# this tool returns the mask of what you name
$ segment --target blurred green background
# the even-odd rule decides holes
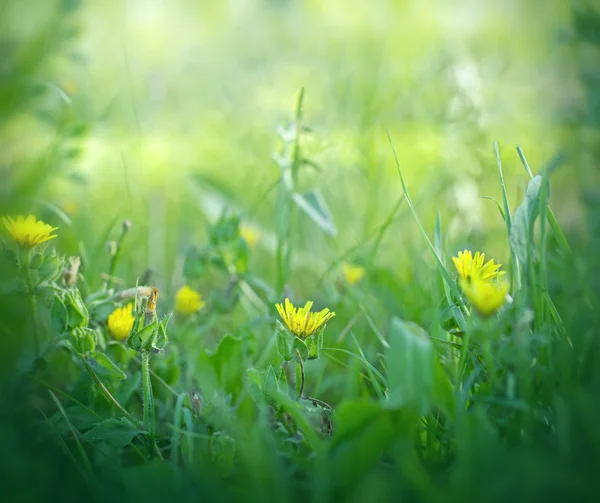
[[[304,227],[296,258],[312,277],[350,247],[365,240],[382,223],[400,197],[400,185],[386,131],[391,134],[411,192],[430,231],[438,208],[448,237],[462,247],[467,239],[493,242],[488,252],[505,262],[508,248],[494,239],[504,226],[495,205],[483,195],[501,199],[492,143],[499,141],[512,205],[520,200],[527,177],[514,148],[521,145],[534,172],[566,149],[573,136],[572,121],[582,97],[576,45],[571,32],[572,7],[569,2],[385,1],[293,1],[169,2],[156,0],[80,2],[76,0],[28,2],[4,0],[2,10],[3,74],[0,128],[3,207],[31,207],[32,201],[49,201],[70,215],[87,248],[114,217],[134,220],[136,268],[153,267],[160,287],[170,289],[182,245],[203,232],[202,219],[213,220],[223,205],[239,209],[262,232],[260,261],[269,269],[273,246],[275,192],[270,190],[281,175],[271,156],[279,144],[275,129],[292,117],[296,91],[305,87],[304,121],[312,130],[305,147],[318,169],[305,169],[300,182],[306,189],[319,188],[331,212],[338,234],[331,238]],[[561,222],[568,227],[580,218],[577,194],[580,163],[571,157],[554,176],[553,204]],[[384,240],[379,259],[400,269],[415,228],[403,208]]]

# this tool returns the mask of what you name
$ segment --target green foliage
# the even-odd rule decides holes
[[[384,2],[366,6],[345,2],[267,2],[253,6],[229,4],[174,6],[130,6],[123,21],[112,4],[69,1],[31,6],[11,0],[0,18],[3,59],[0,63],[0,210],[1,215],[33,214],[57,228],[58,238],[27,250],[3,233],[0,239],[0,434],[3,495],[7,501],[168,501],[418,501],[597,500],[600,447],[597,431],[600,304],[599,83],[598,72],[600,13],[590,4],[575,5],[567,22],[568,4],[548,3],[542,17],[528,2],[478,8],[476,17],[429,3]],[[486,317],[477,313],[461,288],[452,260],[458,250],[486,251],[512,279],[503,307]],[[302,341],[278,320],[275,305],[286,298],[336,311],[327,325]],[[183,285],[202,295],[203,306],[193,313],[182,310],[177,293]],[[527,30],[506,30],[505,18],[527,20]],[[360,264],[365,273],[354,279],[344,271],[349,264]],[[131,304],[134,315],[115,320],[114,312]],[[186,32],[194,32],[194,57],[188,57]],[[300,85],[291,112],[283,101]],[[98,29],[110,18],[113,37]]]

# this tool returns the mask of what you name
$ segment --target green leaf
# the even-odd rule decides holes
[[[88,303],[90,317],[95,320],[101,321],[105,321],[108,317],[118,306],[117,302],[106,300],[89,304]]]
[[[52,255],[45,257],[43,262],[37,268],[40,281],[52,281],[58,278],[62,272],[64,268],[64,259],[56,254],[52,254]]]
[[[249,368],[246,373],[247,377],[248,385],[248,392],[255,402],[260,403],[263,397],[262,388],[263,377],[262,376],[263,373],[259,370],[254,368]]]
[[[539,212],[539,196],[543,178],[539,175],[531,179],[527,187],[523,202],[516,209],[513,216],[513,222],[509,236],[509,241],[511,248],[521,263],[526,264],[529,262],[529,254],[534,252],[533,245],[533,226]]]
[[[323,330],[320,330],[319,333],[312,336],[307,340],[308,344],[308,358],[309,360],[313,359],[317,359],[320,355],[320,346],[322,346],[323,335],[322,337]]]
[[[308,358],[308,348],[305,342],[300,339],[296,337],[294,337],[293,342],[293,357],[297,357],[296,349],[300,354],[301,357],[305,362]]]
[[[298,395],[301,395],[303,382],[302,373],[302,368],[299,362],[296,362],[295,367],[295,385],[296,391]]]
[[[264,396],[270,399],[277,395],[279,389],[277,377],[274,369],[271,365],[265,374],[263,385],[263,392]]]
[[[126,418],[112,418],[103,421],[81,436],[82,439],[90,443],[101,442],[105,442],[112,446],[119,447],[123,447],[129,444],[136,435],[146,432],[137,428]]]
[[[126,379],[126,374],[104,353],[97,351],[92,351],[87,358],[88,363],[99,376],[111,379],[122,380]]]
[[[333,222],[331,214],[320,192],[311,191],[303,194],[294,193],[292,197],[297,206],[319,226],[325,232],[330,236],[334,236],[337,234],[337,230]]]
[[[195,247],[192,247],[187,250],[184,263],[183,272],[184,276],[189,279],[196,279],[201,278],[207,273],[206,259],[205,255],[199,252]]]
[[[67,331],[69,324],[69,317],[68,312],[64,303],[62,299],[58,294],[54,298],[54,302],[51,309],[51,326],[56,332],[61,333]]]
[[[124,406],[126,406],[133,394],[141,389],[141,372],[138,371],[122,382],[118,388],[116,392],[116,397],[118,402]]]
[[[380,459],[396,434],[391,411],[384,410],[378,403],[366,402],[343,402],[336,411],[336,426],[332,440],[331,453],[329,462],[333,472],[332,477],[340,484],[351,484],[364,473]],[[409,428],[405,434],[410,433]]]
[[[68,314],[68,328],[85,327],[89,324],[89,314],[81,296],[80,292],[77,288],[73,288],[65,291],[64,298],[64,305]]]
[[[95,331],[86,327],[77,327],[71,331],[71,336],[73,340],[73,344],[79,353],[83,354],[94,351],[96,347],[97,339]]]
[[[149,349],[157,324],[156,320],[154,322],[148,325],[143,328],[138,332],[130,335],[127,340],[127,345],[136,351],[139,351],[143,349]]]
[[[244,371],[244,353],[242,340],[227,334],[221,341],[214,351],[204,350],[198,358],[198,363],[197,368],[199,373],[198,380],[203,383],[202,386],[203,391],[209,396],[214,392],[223,389],[228,393],[232,393],[235,396],[241,392],[243,383],[241,378]]]
[[[167,326],[171,318],[173,313],[170,313],[162,318],[159,324],[156,338],[152,342],[152,348],[160,351],[164,349],[168,342],[167,331]]]
[[[434,391],[434,365],[435,359],[432,343],[423,329],[414,323],[406,322],[394,317],[392,323],[389,340],[390,347],[386,352],[386,364],[388,371],[388,387],[390,392],[387,402],[388,407],[397,408],[408,405],[414,407],[422,414],[426,412]]]
[[[235,439],[228,435],[220,434],[216,433],[211,440],[211,461],[223,477],[229,475],[233,467],[233,463],[236,451],[236,444]]]
[[[291,360],[291,354],[289,340],[289,336],[283,328],[282,330],[278,330],[276,335],[277,339],[277,349],[279,356],[283,361],[287,361]]]

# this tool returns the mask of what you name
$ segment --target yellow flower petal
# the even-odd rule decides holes
[[[134,322],[133,309],[133,304],[130,303],[125,306],[114,310],[108,317],[108,328],[111,335],[118,340],[123,340],[129,337]]]
[[[313,301],[306,302],[305,306],[301,308],[294,307],[289,298],[285,298],[284,304],[275,304],[284,325],[290,332],[300,339],[304,340],[316,332],[328,321],[336,315],[327,308],[317,313],[311,312]]]
[[[361,281],[365,274],[365,270],[362,266],[350,264],[343,264],[343,271],[347,284],[354,285]]]
[[[5,227],[15,242],[24,247],[32,247],[57,237],[57,235],[51,233],[59,228],[57,228],[38,220],[32,215],[28,215],[27,217],[19,216],[15,219],[11,217],[2,217],[2,221]]]
[[[499,270],[501,265],[496,263],[491,259],[485,263],[485,253],[476,252],[474,256],[470,250],[458,251],[458,256],[452,258],[453,262],[461,280],[469,280],[472,278],[480,278],[486,281],[490,281],[504,274],[504,272]]]
[[[473,307],[482,315],[487,317],[498,311],[505,303],[508,287],[507,283],[503,281],[487,281],[480,277],[474,276],[470,280],[464,279],[460,279],[460,285],[465,295]]]
[[[187,285],[185,285],[176,293],[176,311],[183,315],[188,316],[202,309],[206,305],[200,294]]]
[[[239,231],[241,236],[250,248],[254,248],[259,240],[259,234],[255,228],[245,225],[241,225]]]

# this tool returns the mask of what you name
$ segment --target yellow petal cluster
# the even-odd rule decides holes
[[[176,311],[184,316],[188,316],[198,311],[204,307],[205,303],[199,293],[186,284],[176,292]]]
[[[487,317],[498,311],[504,305],[508,289],[508,284],[504,281],[487,281],[479,277],[475,276],[470,279],[460,279],[459,283],[465,295],[473,307],[482,315]]]
[[[20,246],[27,247],[32,247],[57,237],[57,235],[51,233],[58,228],[49,225],[32,215],[25,216],[17,216],[16,219],[11,217],[2,217],[3,224],[11,236]]]
[[[304,340],[313,334],[323,326],[328,321],[336,315],[327,308],[319,312],[310,312],[313,302],[307,302],[303,308],[298,308],[294,307],[290,300],[286,297],[284,305],[280,304],[275,305],[285,326],[290,332],[300,339]]]
[[[258,242],[259,236],[257,231],[253,228],[246,225],[241,225],[239,231],[241,236],[250,248],[254,248]]]
[[[108,317],[108,329],[113,338],[120,340],[124,340],[128,338],[132,329],[134,321],[133,310],[133,304],[131,302],[125,306],[114,310]]]
[[[348,264],[347,263],[342,266],[345,279],[348,284],[354,285],[361,281],[365,274],[365,270],[364,267],[358,265]]]
[[[502,264],[498,264],[492,259],[484,263],[485,259],[485,253],[476,252],[474,256],[470,250],[458,251],[458,257],[453,257],[454,264],[459,275],[462,280],[468,280],[472,278],[480,278],[485,281],[489,281],[505,273],[499,270]]]
[[[485,262],[485,253],[476,252],[474,256],[469,249],[458,253],[458,257],[453,257],[453,261],[459,276],[459,284],[471,305],[482,315],[487,317],[493,314],[503,306],[508,290],[508,284],[500,279],[504,272],[500,270],[501,264],[495,263],[493,259]]]

